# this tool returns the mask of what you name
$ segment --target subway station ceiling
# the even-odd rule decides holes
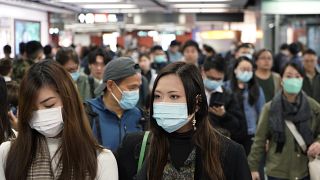
[[[37,3],[63,8],[74,11],[81,12],[106,13],[160,13],[158,12],[165,13],[214,13],[237,12],[242,11],[245,7],[251,0],[32,0],[32,2]]]

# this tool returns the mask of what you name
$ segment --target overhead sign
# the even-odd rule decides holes
[[[116,14],[105,14],[99,13],[101,14],[85,13],[87,14],[82,13],[78,15],[78,21],[81,23],[89,24],[100,23],[114,23],[118,22],[118,19]]]

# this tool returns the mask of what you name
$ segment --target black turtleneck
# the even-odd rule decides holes
[[[176,133],[176,132],[169,134],[169,141],[170,147],[169,151],[170,157],[171,162],[173,165],[177,170],[184,166],[184,163],[188,158],[194,147],[194,142],[193,144],[192,139],[194,132],[192,129],[191,131],[184,133]]]

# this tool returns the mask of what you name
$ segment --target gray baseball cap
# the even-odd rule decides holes
[[[122,57],[118,58],[109,62],[106,66],[103,75],[103,83],[96,88],[94,92],[97,95],[101,94],[105,89],[106,88],[106,84],[105,82],[109,80],[118,80],[134,75],[140,71],[139,65],[134,63],[133,59],[126,57]]]

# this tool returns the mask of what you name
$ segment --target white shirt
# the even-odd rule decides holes
[[[5,82],[9,82],[12,81],[11,77],[7,76],[3,76],[3,77],[5,81]]]
[[[104,149],[103,150],[98,156],[97,159],[98,166],[97,170],[97,174],[95,180],[118,180],[118,169],[116,160],[114,156],[110,150]],[[11,146],[11,142],[7,140],[7,142],[2,143],[0,147],[0,180],[5,180],[5,166],[8,152],[9,152]],[[47,138],[48,147],[51,159],[53,157],[55,153],[59,146],[60,140],[61,139]],[[52,166],[54,173],[55,171],[57,166],[58,158],[60,156],[55,156],[52,162]]]

